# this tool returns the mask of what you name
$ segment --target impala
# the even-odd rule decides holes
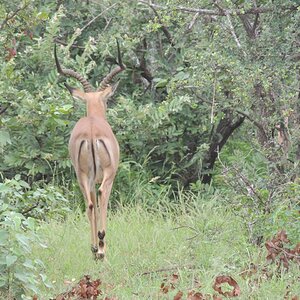
[[[87,112],[87,116],[80,119],[72,130],[69,142],[69,152],[79,185],[86,202],[86,211],[90,223],[91,233],[91,249],[94,255],[95,259],[104,258],[106,245],[104,241],[106,230],[106,223],[108,202],[115,176],[118,168],[119,158],[119,146],[116,138],[106,118],[107,101],[114,93],[119,83],[111,84],[112,79],[119,73],[125,69],[125,65],[122,63],[120,51],[118,42],[117,41],[118,57],[118,64],[101,82],[95,91],[88,81],[82,76],[74,70],[62,68],[57,58],[56,45],[54,47],[54,54],[57,70],[59,74],[74,78],[80,82],[83,87],[83,91],[72,87],[65,83],[65,85],[73,97],[83,100],[86,104]],[[96,184],[100,184],[98,191],[98,198],[96,195]]]

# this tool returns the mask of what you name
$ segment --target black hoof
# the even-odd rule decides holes
[[[103,230],[102,232],[98,231],[99,245],[100,250],[102,248],[104,248],[104,243],[105,231]]]
[[[97,246],[91,245],[91,250],[93,254],[97,253],[98,249]]]
[[[105,256],[104,253],[102,253],[96,252],[98,253],[94,253],[94,258],[96,262],[101,261],[103,261]]]
[[[105,256],[104,253],[101,253],[97,255],[97,256],[99,260],[103,260]]]
[[[103,240],[105,236],[105,231],[103,230],[102,232],[98,231],[98,236],[99,240]]]

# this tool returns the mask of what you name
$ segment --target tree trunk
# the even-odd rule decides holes
[[[245,118],[246,117],[239,117],[235,121],[232,113],[227,111],[224,118],[221,119],[212,137],[209,149],[203,161],[203,165],[201,173],[203,174],[201,179],[202,183],[207,184],[211,183],[212,175],[212,171],[219,153],[227,141],[229,137],[233,134],[234,130],[241,126]]]

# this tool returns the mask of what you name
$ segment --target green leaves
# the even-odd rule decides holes
[[[183,71],[178,72],[176,75],[175,73],[174,80],[178,81],[182,81],[186,80],[190,78],[190,74]]]
[[[166,79],[157,78],[153,81],[157,82],[155,85],[156,88],[162,88],[166,87],[169,81],[170,80]]]
[[[8,239],[9,235],[7,231],[3,229],[0,229],[0,246],[4,246],[6,243]]]
[[[17,260],[18,257],[14,255],[9,255],[9,253],[6,257],[6,264],[7,268],[11,267]]]
[[[0,286],[0,291],[3,289],[18,298],[19,298],[27,292],[38,294],[40,285],[39,278],[41,277],[46,287],[50,287],[47,281],[46,276],[41,273],[43,266],[40,261],[33,261],[28,258],[29,253],[31,253],[33,245],[37,247],[40,243],[39,239],[35,233],[36,227],[33,219],[26,219],[23,215],[8,209],[8,207],[0,203]]]
[[[4,213],[14,213],[14,223],[10,225],[15,227],[13,228],[20,229],[21,224],[26,225],[27,228],[34,230],[35,222],[32,217],[46,220],[51,216],[55,216],[58,218],[63,216],[69,211],[69,202],[65,197],[62,190],[57,187],[49,185],[44,188],[37,188],[31,189],[27,182],[21,180],[20,176],[16,175],[15,178],[9,180],[7,179],[2,183],[0,183],[0,197],[2,201],[0,209]],[[22,237],[16,236],[19,240],[26,248],[26,242]],[[24,212],[26,212],[27,219],[22,223]],[[10,212],[11,209],[14,212]]]
[[[6,144],[10,144],[11,142],[10,136],[8,131],[6,131],[2,129],[0,129],[0,154],[3,150],[3,148]]]

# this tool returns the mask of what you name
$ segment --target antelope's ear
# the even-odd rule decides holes
[[[113,95],[117,88],[119,84],[120,80],[119,78],[116,82],[117,83],[115,83],[111,85],[112,91],[112,95],[111,93],[110,97]]]
[[[70,86],[66,83],[64,83],[64,84],[70,93],[73,97],[81,100],[85,102],[86,101],[85,96],[85,92],[81,91],[80,89],[74,88]]]
[[[107,100],[114,95],[114,93],[116,90],[118,86],[119,82],[119,79],[116,83],[112,84],[107,87],[106,88],[103,92],[103,97],[104,95],[105,100]]]

